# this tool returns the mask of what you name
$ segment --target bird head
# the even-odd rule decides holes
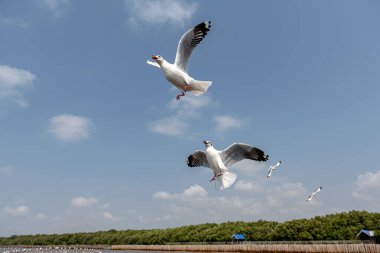
[[[213,144],[209,141],[205,141],[207,140],[203,141],[203,143],[204,143],[206,148],[213,146],[211,145]]]
[[[159,55],[152,55],[152,59],[156,61],[157,63],[161,63],[163,61],[163,57]]]

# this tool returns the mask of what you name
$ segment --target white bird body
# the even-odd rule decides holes
[[[267,178],[271,177],[271,176],[273,172],[274,169],[275,171],[277,166],[278,167],[281,163],[281,161],[277,162],[275,165],[271,165],[268,169],[268,171]]]
[[[166,79],[178,88],[178,89],[183,90],[185,89],[184,85],[190,85],[191,80],[194,79],[189,76],[189,75],[173,64],[170,63],[163,59],[162,63],[158,62],[164,75]]]
[[[159,55],[153,55],[152,58],[157,62],[154,62],[147,60],[147,63],[161,69],[166,79],[181,91],[182,93],[177,95],[176,99],[180,101],[180,97],[185,95],[184,91],[185,92],[190,91],[197,96],[202,94],[207,91],[209,87],[213,83],[210,81],[200,81],[193,78],[189,76],[187,68],[189,59],[193,50],[202,40],[207,34],[207,32],[210,30],[211,24],[210,20],[205,22],[201,23],[186,32],[181,38],[179,42],[177,50],[176,57],[174,64],[167,62],[164,58]]]
[[[239,143],[234,143],[224,150],[220,151],[215,149],[212,144],[212,143],[208,141],[204,141],[206,148],[206,152],[198,150],[196,151],[188,157],[187,163],[189,167],[197,167],[202,166],[210,168],[213,172],[214,175],[210,182],[216,180],[218,183],[220,189],[224,189],[229,187],[236,181],[237,175],[229,170],[228,167],[244,159],[249,159],[259,161],[266,161],[268,157],[263,151],[257,148],[251,146],[247,144]]]
[[[220,153],[221,152],[217,150],[212,146],[206,148],[206,157],[210,167],[213,171],[215,176],[216,175],[220,175],[224,173],[223,172],[228,170],[228,169],[224,164],[221,157]]]
[[[315,195],[319,192],[321,191],[322,187],[319,187],[319,188],[312,192],[306,200],[308,202],[310,202]]]

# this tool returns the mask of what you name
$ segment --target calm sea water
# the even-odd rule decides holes
[[[131,251],[119,250],[115,251],[109,250],[92,250],[80,249],[76,250],[62,249],[46,249],[32,248],[34,249],[26,248],[0,248],[0,253],[149,253],[147,252],[152,253],[153,251]],[[170,251],[155,251],[153,252],[156,253],[167,253],[169,252],[174,253]]]

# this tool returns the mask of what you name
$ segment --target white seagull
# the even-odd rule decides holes
[[[234,143],[224,150],[220,151],[216,150],[213,145],[210,141],[204,141],[206,152],[198,150],[196,151],[188,157],[187,164],[190,167],[198,167],[200,166],[207,167],[213,170],[214,175],[209,182],[217,180],[220,190],[230,187],[236,180],[237,176],[228,169],[228,167],[244,159],[254,160],[259,162],[268,160],[268,155],[265,155],[263,151],[260,149],[247,144],[239,143]]]
[[[306,200],[308,202],[310,202],[312,199],[316,194],[317,193],[320,191],[321,191],[322,187],[321,185],[319,188],[312,192]]]
[[[273,170],[276,170],[276,166],[277,168],[281,163],[281,161],[278,161],[275,165],[271,165],[268,169],[268,171],[267,178],[271,177]]]
[[[182,92],[176,96],[176,101],[180,100],[180,97],[185,95],[185,92],[190,91],[197,96],[202,94],[207,91],[209,87],[212,83],[211,81],[202,81],[196,80],[188,75],[188,62],[190,57],[193,50],[203,39],[207,34],[210,29],[211,25],[211,21],[206,21],[199,24],[194,27],[186,32],[181,38],[178,45],[176,56],[174,64],[168,63],[162,56],[158,55],[151,55],[155,62],[147,60],[147,63],[161,69],[166,79],[179,89]]]

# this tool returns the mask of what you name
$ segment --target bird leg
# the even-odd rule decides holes
[[[215,180],[216,180],[216,178],[221,176],[224,174],[222,173],[221,173],[217,175],[215,173],[214,176],[209,182],[211,182]]]
[[[179,94],[176,96],[176,100],[179,101],[181,96],[185,96],[185,94],[187,91],[191,91],[192,89],[193,88],[189,85],[185,84],[183,87],[183,92],[182,90],[181,94]]]
[[[182,93],[177,95],[176,98],[177,101],[179,101],[181,96],[185,96],[185,94],[182,90]]]

